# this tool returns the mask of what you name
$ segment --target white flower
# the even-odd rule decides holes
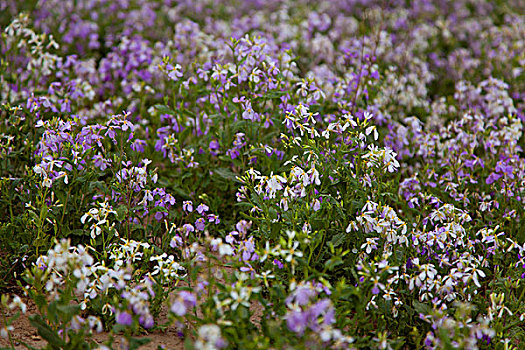
[[[421,274],[420,272],[420,277],[422,280],[426,278],[430,279],[432,280],[437,273],[437,270],[435,269],[433,264],[423,264],[425,265],[421,265],[420,268]]]
[[[254,68],[249,77],[249,79],[251,82],[258,83],[260,81],[260,77],[258,76],[262,73],[261,72],[257,67],[255,68]]]
[[[42,185],[45,187],[50,188],[52,185],[52,180],[48,177],[47,177],[42,181]]]
[[[365,250],[367,254],[370,254],[372,251],[373,250],[377,249],[377,242],[378,238],[366,238],[366,242],[363,244],[362,244],[360,248]]]
[[[368,127],[365,131],[365,134],[368,135],[373,132],[373,134],[374,140],[378,140],[378,134],[376,126],[374,126],[376,125]]]
[[[269,197],[271,198],[275,198],[275,195],[277,191],[283,189],[283,188],[282,184],[287,182],[287,180],[283,177],[279,175],[273,175],[273,173],[272,173],[266,182],[267,188],[269,191]]]
[[[15,295],[13,298],[12,302],[8,305],[9,309],[12,310],[16,308],[21,308],[19,309],[23,312],[21,313],[26,313],[27,309],[27,305],[23,302],[19,296]]]
[[[215,348],[215,344],[221,339],[221,331],[219,326],[212,324],[208,324],[200,327],[198,331],[198,339],[195,344],[196,344],[196,348],[201,349],[210,349],[210,350]],[[200,344],[201,347],[197,347],[197,344]]]
[[[387,168],[388,172],[392,172],[396,171],[399,167],[400,165],[396,158],[397,154],[392,150],[389,148],[385,148],[384,153],[384,163]]]
[[[0,329],[0,336],[3,338],[8,338],[10,332],[14,331],[14,327],[11,325],[10,325],[6,327],[5,326]]]
[[[219,245],[219,254],[222,256],[227,255],[232,256],[230,255],[234,255],[234,251],[232,247],[228,244],[227,244],[224,243]]]
[[[320,179],[320,175],[316,168],[314,167],[312,167],[308,172],[308,173],[310,176],[309,181],[311,182],[309,183],[314,183],[319,186],[321,184]]]
[[[299,242],[295,241],[292,246],[289,250],[284,250],[281,252],[284,257],[285,255],[285,261],[290,262],[291,262],[294,257],[302,257],[303,255],[303,253],[297,249],[299,245]]]
[[[352,231],[357,231],[358,229],[357,225],[355,221],[351,221],[353,222],[350,222],[346,229],[347,234],[348,233]]]
[[[470,272],[470,277],[468,274],[464,277],[464,281],[472,279],[477,287],[481,287],[480,282],[479,284],[478,276],[484,278],[482,277],[486,277],[486,275],[482,270],[477,268],[474,265],[473,267],[469,267],[465,270],[465,274]]]

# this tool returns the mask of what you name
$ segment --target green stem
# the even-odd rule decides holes
[[[70,195],[72,189],[71,186],[70,186],[67,194],[65,203],[64,204],[63,211],[60,222],[60,230],[63,226],[62,225],[65,214],[66,209]]]
[[[41,198],[41,206],[39,218],[39,222],[37,234],[36,257],[37,256],[38,258],[39,254],[39,249],[40,241],[43,230],[44,223],[47,216],[47,210],[45,210],[45,205],[46,207],[45,200],[47,196],[48,191],[47,187],[44,193]]]
[[[5,312],[2,312],[3,317],[4,321],[4,322],[8,336],[8,339],[11,346],[11,349],[15,349],[13,340],[11,334],[11,332],[7,329],[8,325],[8,321]]]
[[[515,322],[503,327],[502,329],[502,333],[503,332],[507,330],[523,323],[523,321],[519,320]]]
[[[103,249],[104,261],[108,260],[107,259],[106,242],[105,237],[105,233],[104,231],[106,230],[102,230],[101,233],[103,244]]]
[[[523,297],[525,294],[525,287],[524,287],[518,299],[517,304],[520,305],[521,303],[521,301]]]

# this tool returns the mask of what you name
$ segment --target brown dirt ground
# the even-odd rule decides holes
[[[37,330],[30,323],[28,317],[33,314],[37,314],[37,307],[31,300],[19,293],[14,293],[21,296],[23,301],[27,304],[28,308],[26,313],[21,315],[13,325],[14,329],[12,336],[18,340],[25,343],[34,348],[41,349],[45,347],[47,343],[38,334]],[[165,331],[158,330],[139,336],[135,336],[135,338],[148,338],[151,342],[139,348],[145,350],[155,350],[160,346],[167,350],[179,350],[184,349],[184,339],[178,336],[178,331],[174,325],[170,325]],[[258,326],[263,313],[263,306],[258,304],[252,304],[250,310],[252,315],[251,322]],[[92,336],[97,343],[102,344],[109,338],[109,332],[103,332]],[[161,324],[167,322],[168,307],[164,305],[162,307],[158,322]],[[10,348],[11,346],[8,340],[0,337],[0,348],[5,347]],[[233,268],[221,265],[220,269],[224,273],[233,273]],[[113,347],[115,349],[120,349],[121,342],[117,335]],[[15,342],[15,349],[27,349],[19,342]],[[224,283],[224,278],[218,278],[219,281]],[[3,320],[0,320],[0,327],[4,324]],[[199,309],[197,309],[197,315],[201,314]],[[16,310],[10,314],[15,314]],[[11,316],[8,312],[7,317]]]
[[[33,302],[27,299],[23,301],[29,306],[26,314],[22,314],[13,325],[14,329],[12,336],[18,340],[27,344],[32,347],[39,349],[44,348],[47,343],[38,334],[37,330],[30,323],[28,317],[33,314],[37,313],[37,309]],[[177,335],[177,331],[174,326],[170,326],[164,331],[156,331],[140,336],[136,336],[136,338],[147,338],[151,340],[148,344],[144,345],[139,349],[150,350],[156,350],[158,346],[162,346],[166,349],[173,350],[177,350],[184,349],[184,340]],[[108,339],[109,333],[103,332],[92,336],[97,343],[102,344]],[[10,344],[8,340],[0,337],[0,347],[6,347],[10,348]],[[15,342],[15,349],[27,349],[19,342]],[[114,344],[114,349],[118,349],[122,341],[116,340]],[[163,312],[164,316],[168,313]]]

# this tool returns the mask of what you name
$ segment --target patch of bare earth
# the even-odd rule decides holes
[[[15,345],[14,349],[26,349],[24,343],[34,348],[41,349],[47,345],[46,341],[39,336],[37,330],[29,322],[29,316],[38,313],[36,306],[30,299],[23,298],[28,307],[27,312],[19,317],[13,325],[14,329],[12,333]],[[177,350],[184,349],[184,338],[179,337],[179,332],[175,325],[171,325],[163,330],[157,330],[138,336],[134,338],[148,338],[150,342],[139,349],[150,350],[156,350],[159,346],[164,349]],[[263,306],[258,303],[253,303],[250,307],[251,318],[250,321],[258,327],[263,313]],[[216,276],[219,283],[225,283],[224,274],[230,274],[234,273],[234,269],[226,266],[220,266],[220,263],[214,262],[212,269],[214,271],[220,270],[221,272]],[[159,316],[158,323],[163,324],[167,322],[169,309],[167,305],[163,305]],[[98,334],[94,334],[93,338],[97,343],[102,344],[108,340],[109,336],[109,332],[103,332]],[[113,345],[113,349],[123,348],[123,343],[117,334]],[[0,347],[11,347],[9,340],[0,337]],[[202,316],[201,308],[197,308],[197,316]],[[0,319],[0,327],[3,327],[3,320]],[[6,315],[9,316],[14,315],[16,311]],[[204,271],[203,275],[207,274]],[[184,285],[184,282],[179,285]],[[22,293],[15,293],[20,295]]]
[[[47,342],[39,336],[37,330],[31,325],[28,317],[37,313],[37,308],[31,300],[23,300],[28,306],[27,312],[19,317],[13,324],[14,329],[11,334],[14,339],[14,349],[26,349],[23,343],[35,348],[40,349],[44,348]],[[176,350],[184,349],[184,339],[179,337],[175,326],[172,326],[163,331],[158,330],[134,337],[136,338],[148,338],[151,342],[139,348],[146,350],[155,350],[160,346],[165,349]],[[103,332],[92,336],[97,343],[102,344],[109,339],[109,333]],[[123,341],[116,335],[113,347],[115,349],[122,348]],[[0,337],[0,347],[11,347],[9,340]],[[167,315],[167,311],[162,309],[161,317]],[[7,315],[8,317],[14,315],[15,311]],[[3,328],[3,320],[0,324]]]

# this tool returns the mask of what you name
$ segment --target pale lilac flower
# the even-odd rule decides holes
[[[183,316],[192,308],[196,305],[196,299],[195,295],[187,291],[178,292],[176,297],[170,308],[172,312],[178,316]]]
[[[197,212],[201,215],[202,215],[209,210],[209,207],[208,206],[204,204],[200,204],[196,209]]]
[[[193,210],[193,203],[190,201],[184,201],[183,204],[183,210],[187,211],[188,212],[192,212]]]
[[[203,218],[200,218],[196,220],[195,224],[195,228],[200,231],[204,231],[206,222]]]
[[[129,326],[132,324],[132,315],[129,313],[125,311],[116,313],[116,321],[117,323],[122,325]]]

